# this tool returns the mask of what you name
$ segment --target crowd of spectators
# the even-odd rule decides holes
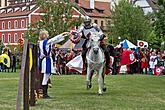
[[[128,74],[133,74],[137,73],[142,74],[154,74],[155,68],[162,67],[162,74],[165,70],[165,50],[152,49],[142,48],[139,48],[135,49],[129,49],[133,52],[136,59],[136,62],[135,62],[131,64],[126,66],[129,68],[127,71]],[[52,50],[52,56],[54,63],[55,69],[56,67],[56,72],[59,74],[69,74],[73,73],[72,71],[68,71],[70,70],[66,67],[66,64],[76,56],[79,56],[77,55],[81,54],[81,49],[77,50],[62,49],[55,47]],[[108,45],[107,48],[109,52],[110,56],[112,56],[114,59],[114,61],[112,65],[113,69],[112,70],[112,74],[115,75],[120,73],[119,68],[120,70],[121,64],[120,66],[121,57],[123,50],[123,48],[114,48],[113,45]],[[80,74],[77,72],[73,72],[77,74]]]
[[[12,53],[10,49],[8,47],[4,48],[4,50],[3,50],[1,55],[4,54],[8,55],[10,60],[5,62],[11,63],[10,64],[9,63],[10,67],[8,67],[3,63],[5,63],[1,58],[0,67],[0,72],[16,72],[17,66],[17,65],[20,66],[20,59],[19,61],[20,56],[15,53]],[[19,66],[18,68],[20,68]]]

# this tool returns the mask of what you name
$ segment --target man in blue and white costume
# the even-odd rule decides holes
[[[49,98],[48,91],[47,93],[48,89],[48,80],[51,74],[51,73],[55,73],[55,71],[53,65],[53,61],[51,55],[51,49],[53,44],[63,41],[65,36],[67,36],[68,32],[65,32],[50,39],[48,39],[49,36],[48,31],[44,30],[42,30],[41,32],[40,30],[39,37],[40,38],[39,45],[40,51],[41,67],[41,74],[43,74],[42,84],[43,88],[43,98]]]

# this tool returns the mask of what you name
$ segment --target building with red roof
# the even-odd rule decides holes
[[[93,22],[99,25],[103,30],[104,31],[106,31],[107,23],[110,19],[111,14],[110,7],[110,1],[108,0],[70,0],[73,2],[77,3],[79,7],[82,11],[84,15],[87,15],[91,17],[92,18],[92,22]]]
[[[3,7],[5,8],[0,8],[0,34],[1,40],[4,44],[5,45],[17,45],[20,38],[21,40],[25,34],[28,30],[28,26],[34,22],[40,20],[40,15],[43,13],[40,13],[40,10],[35,1],[36,0],[21,0],[23,1],[17,0],[9,0],[9,6]],[[79,13],[80,14],[76,8],[74,8],[74,13],[73,17],[79,17]]]
[[[38,8],[34,0],[30,0],[27,2],[21,2],[18,0],[9,0],[9,6],[7,6],[3,8],[0,9],[0,31],[1,41],[6,45],[17,45],[18,43],[18,39],[20,39],[24,36],[28,29],[28,26],[34,18],[33,15]]]
[[[28,30],[29,25],[36,21],[40,20],[40,15],[44,14],[39,12],[41,11],[37,5],[35,0],[8,0],[9,4],[9,6],[6,6],[2,8],[0,8],[0,37],[2,42],[6,45],[17,45],[20,38],[21,40],[22,38]],[[106,21],[109,20],[111,14],[110,11],[110,3],[108,2],[101,2],[104,0],[71,0],[71,2],[75,2],[76,6],[77,7],[73,7],[73,19],[78,18],[81,14],[82,18],[84,15],[87,15],[91,17],[93,22],[97,23],[101,28],[105,30],[106,25]]]

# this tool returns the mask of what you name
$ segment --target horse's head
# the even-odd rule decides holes
[[[90,40],[90,46],[93,50],[94,54],[97,54],[99,50],[100,40],[100,35],[97,33],[91,33]]]

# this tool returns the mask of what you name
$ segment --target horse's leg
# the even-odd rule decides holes
[[[103,70],[101,68],[98,72],[99,76],[98,74],[98,95],[102,95],[102,90],[101,86],[102,78],[102,74]]]
[[[91,71],[89,67],[89,64],[87,67],[87,74],[86,79],[87,85],[87,89],[89,89],[90,81],[90,76],[91,72],[90,74]]]
[[[105,68],[103,68],[102,76],[103,82],[103,92],[106,92],[106,88],[105,77]]]
[[[91,83],[92,79],[92,78],[94,71],[93,69],[91,72],[90,70],[90,74],[89,78],[90,77],[89,81],[89,85],[88,85],[90,89],[92,86],[92,81]]]

